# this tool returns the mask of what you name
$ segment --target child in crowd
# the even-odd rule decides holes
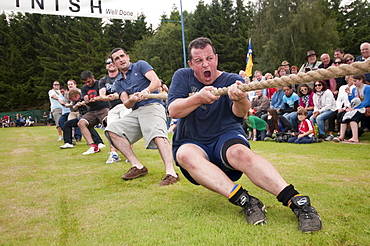
[[[298,133],[295,133],[293,137],[289,138],[288,141],[290,143],[300,144],[304,144],[315,143],[316,139],[314,138],[315,132],[314,127],[311,121],[307,119],[308,113],[308,112],[305,108],[301,108],[297,111],[298,119],[300,122],[298,126]]]

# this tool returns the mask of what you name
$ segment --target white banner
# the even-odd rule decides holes
[[[121,0],[0,0],[0,10],[21,12],[25,12],[43,14],[61,15],[72,16],[86,17],[105,18],[122,19],[137,20],[137,13],[134,9],[135,1]]]

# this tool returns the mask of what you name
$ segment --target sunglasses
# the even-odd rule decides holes
[[[316,84],[313,86],[317,87],[322,86],[322,84]]]
[[[353,58],[350,58],[346,60],[346,62],[351,61],[353,61]]]
[[[303,88],[299,90],[302,91],[300,92],[307,91],[309,90],[307,88]]]
[[[341,64],[343,62],[334,62],[334,64]]]
[[[59,86],[61,84],[52,84],[55,85]]]
[[[107,59],[105,63],[107,64],[111,64],[112,62],[111,58],[110,60],[109,58],[108,61]]]

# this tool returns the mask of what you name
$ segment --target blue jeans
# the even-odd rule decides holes
[[[291,125],[294,132],[298,132],[298,121],[297,112],[292,112],[290,113],[286,113],[283,115],[288,121]]]
[[[312,115],[310,119],[314,125],[316,123],[318,127],[319,131],[319,135],[325,136],[325,120],[327,120],[332,112],[333,112],[332,110],[328,110],[328,111],[323,112],[319,114],[316,118],[316,120]]]
[[[289,144],[290,143],[301,144],[307,144],[316,142],[314,140],[314,139],[307,136],[306,136],[299,138],[297,137],[299,136],[295,136],[293,137],[288,139]]]

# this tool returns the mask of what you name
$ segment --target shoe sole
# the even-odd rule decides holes
[[[93,153],[87,153],[85,152],[81,154],[83,155],[87,155],[94,154],[100,152],[100,151],[100,150]]]
[[[253,224],[253,225],[257,225],[261,224],[262,225],[266,223],[267,223],[267,219],[266,217],[263,219],[259,220],[254,223]],[[267,212],[265,204],[261,209],[261,210],[263,213],[264,214]]]
[[[60,147],[60,149],[69,149],[74,147]]]
[[[112,164],[118,162],[122,161],[121,160],[121,159],[117,160],[116,160],[112,162],[106,162],[106,164]]]

